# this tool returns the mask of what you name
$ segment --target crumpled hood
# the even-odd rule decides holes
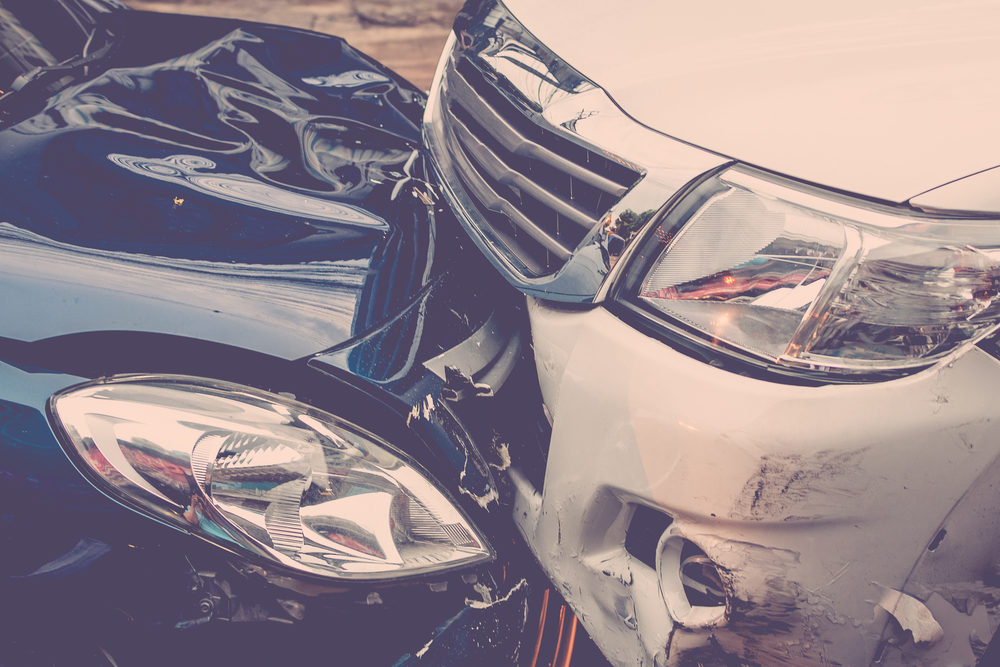
[[[216,342],[297,359],[360,335],[400,312],[439,272],[433,264],[433,219],[418,148],[423,96],[338,39],[294,30],[216,20],[122,12],[126,35],[103,72],[63,90],[38,111],[7,122],[0,132],[0,276],[6,288],[0,338],[31,341],[93,331],[153,332]],[[149,65],[149,59],[178,48],[171,43],[195,47]]]
[[[1000,70],[1000,5],[980,0],[948,3],[934,0],[844,1],[819,4],[789,0],[765,3],[699,3],[647,0],[620,5],[606,2],[540,2],[509,0],[505,3],[526,28],[562,58],[600,85],[635,119],[671,136],[757,166],[828,186],[890,201],[903,201],[934,187],[1000,163],[1000,134],[994,131],[1000,96],[995,73]]]

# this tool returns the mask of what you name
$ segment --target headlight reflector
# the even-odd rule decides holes
[[[935,218],[820,194],[775,182],[738,166],[716,176],[708,195],[682,223],[675,235],[657,229],[662,249],[637,288],[638,300],[707,337],[782,365],[848,373],[923,367],[994,331],[1000,321],[1000,220]]]
[[[242,549],[308,573],[346,579],[386,578],[435,571],[487,560],[493,556],[486,542],[461,512],[414,463],[359,427],[295,401],[238,385],[183,377],[131,377],[89,383],[53,396],[50,412],[67,442],[100,488],[133,508],[234,551]]]

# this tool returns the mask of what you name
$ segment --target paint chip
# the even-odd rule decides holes
[[[485,609],[506,601],[517,591],[527,585],[527,580],[522,578],[515,586],[511,588],[505,596],[494,600],[492,595],[488,588],[482,584],[477,584],[473,587],[484,598],[481,600],[466,599],[465,603],[468,607],[478,609]]]
[[[903,630],[911,631],[914,643],[932,643],[941,639],[944,634],[942,627],[924,603],[911,596],[896,590],[876,584],[882,592],[882,596],[876,604],[895,618]]]
[[[407,416],[406,425],[408,428],[413,420],[422,419],[428,421],[432,413],[435,409],[435,404],[432,395],[428,394],[423,399],[413,406]]]

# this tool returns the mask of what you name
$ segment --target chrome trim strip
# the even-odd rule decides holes
[[[450,146],[451,156],[461,170],[456,174],[474,197],[487,209],[504,215],[516,226],[563,261],[567,260],[571,254],[571,250],[563,246],[523,214],[510,202],[496,193],[479,173],[455,136],[452,132],[450,136],[446,136],[445,141]]]
[[[628,191],[626,187],[597,174],[530,140],[490,107],[486,105],[461,73],[453,69],[446,73],[449,101],[456,102],[487,130],[506,149],[516,155],[535,159],[547,164],[615,197],[621,197]]]
[[[450,118],[449,128],[468,155],[476,161],[491,178],[503,184],[523,191],[541,202],[562,216],[567,218],[588,230],[599,221],[571,203],[551,193],[505,163],[483,143],[479,141],[468,127],[457,118]]]

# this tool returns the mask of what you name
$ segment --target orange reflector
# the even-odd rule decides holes
[[[550,590],[546,589],[543,594],[540,613],[539,615],[538,634],[535,645],[531,662],[531,667],[536,667],[539,654],[541,648],[547,611]]]
[[[558,621],[551,623],[547,612],[550,599],[550,589],[546,589],[543,593],[539,615],[538,634],[532,655],[530,667],[570,667],[574,648],[578,620],[569,607],[564,604],[560,605]],[[552,656],[548,659],[539,657],[546,653]]]

